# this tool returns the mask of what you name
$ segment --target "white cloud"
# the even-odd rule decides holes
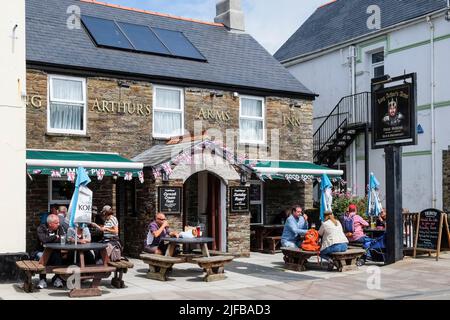
[[[243,7],[245,14],[246,31],[250,34],[263,46],[272,54],[286,41],[315,10],[317,7],[331,1],[329,0],[242,0]],[[107,2],[150,10],[180,16],[209,21],[213,21],[215,14],[215,4],[217,0],[112,0],[104,0]]]

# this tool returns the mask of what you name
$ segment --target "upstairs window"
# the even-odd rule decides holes
[[[177,88],[158,86],[154,86],[153,109],[153,138],[169,138],[184,135],[184,94],[183,89]]]
[[[382,76],[385,75],[384,62],[384,51],[380,51],[380,52],[373,53],[371,56],[372,66],[372,76],[373,78],[377,78]]]
[[[261,144],[265,143],[265,135],[264,131],[265,127],[265,121],[264,98],[250,97],[244,96],[240,98],[240,143],[248,143]]]
[[[78,78],[62,76],[49,76],[49,98],[48,115],[47,128],[48,132],[53,133],[86,134],[86,80],[83,78]]]

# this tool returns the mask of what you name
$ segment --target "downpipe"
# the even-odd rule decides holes
[[[356,196],[357,194],[356,189],[357,191],[357,173],[356,152],[357,154],[356,146],[357,136],[352,144],[351,153],[351,157],[352,179],[352,194]],[[353,97],[356,93],[356,46],[349,46],[350,55],[349,56],[351,60],[351,94]],[[355,122],[355,118],[356,114],[354,97],[352,98],[352,122]]]
[[[436,208],[437,201],[436,190],[436,148],[435,107],[435,50],[434,39],[435,29],[434,25],[430,16],[426,18],[430,29],[430,71],[431,77],[430,81],[431,99],[431,110],[430,108],[431,115],[431,143],[432,159],[431,163],[432,177],[432,208]]]

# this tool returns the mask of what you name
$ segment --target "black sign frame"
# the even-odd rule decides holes
[[[379,82],[375,79],[372,79],[372,110],[371,114],[372,140],[372,149],[380,149],[389,146],[398,146],[417,145],[417,96],[416,73],[413,73]],[[395,106],[395,115],[391,117],[389,107],[390,102]],[[402,80],[402,84],[385,88],[384,84],[396,83]],[[406,81],[410,78],[410,82]]]
[[[245,186],[240,186],[242,187],[231,187],[229,188],[230,192],[230,210],[233,214],[234,213],[250,212],[250,188]],[[246,199],[245,204],[241,204],[241,205],[235,203],[234,199],[236,193],[234,192],[239,189],[245,189],[246,195]]]
[[[182,212],[182,199],[183,195],[182,188],[183,187],[158,186],[158,212],[160,212],[166,214],[181,214]],[[177,199],[176,200],[175,207],[176,208],[172,209],[166,205],[163,205],[162,200],[164,199],[163,195],[163,191],[165,191],[166,190],[175,191]]]
[[[414,248],[413,257],[416,257],[418,251],[422,252],[431,253],[436,253],[436,260],[438,260],[442,245],[443,236],[447,237],[447,242],[450,246],[450,233],[448,221],[447,213],[440,210],[434,209],[426,209],[418,214],[415,238],[414,243]],[[423,246],[424,241],[421,237],[421,231],[424,232],[431,230],[429,227],[425,228],[421,228],[421,221],[427,213],[435,214],[437,217],[434,222],[437,223],[437,228],[434,228],[434,233],[438,232],[437,233],[437,237],[432,238],[432,248]],[[431,237],[429,234],[425,236]]]

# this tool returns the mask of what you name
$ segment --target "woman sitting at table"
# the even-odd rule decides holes
[[[348,240],[345,234],[344,234],[342,226],[340,222],[336,220],[332,212],[327,210],[324,214],[324,221],[321,226],[318,232],[322,239],[320,257],[326,260],[330,260],[331,258],[330,254],[337,252],[343,252],[347,251],[348,247]],[[330,269],[333,266],[329,266]]]
[[[69,228],[67,232],[67,242],[71,244],[76,242],[78,244],[86,244],[91,242],[91,235],[88,226],[85,224],[81,224],[77,227],[73,228]],[[84,256],[85,264],[87,265],[91,264],[95,264],[94,252],[88,251],[84,251]],[[72,262],[74,259],[74,253],[72,250],[69,254],[69,262]],[[79,257],[79,253],[77,251],[77,261],[80,261]]]
[[[178,233],[169,229],[169,224],[164,214],[162,213],[157,213],[154,220],[150,223],[147,234],[146,239],[144,243],[144,251],[153,254],[164,255],[167,249],[167,245],[164,244],[164,241],[161,241],[161,238],[168,237],[179,237]]]
[[[385,229],[386,227],[386,213],[384,208],[383,208],[379,216],[376,221],[376,228],[379,229]]]

